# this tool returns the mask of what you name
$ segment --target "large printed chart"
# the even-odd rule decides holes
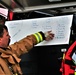
[[[21,20],[10,21],[6,21],[5,25],[7,25],[9,32],[9,33],[11,37],[11,43],[9,44],[13,44],[13,43],[18,41],[27,36],[28,35],[41,31],[45,32],[51,30],[52,30],[52,31],[55,35],[54,39],[50,41],[44,41],[40,43],[37,45],[36,46],[52,45],[58,45],[65,44],[69,44],[70,35],[72,23],[73,17],[73,15],[67,15],[63,16],[59,16],[53,17],[37,18],[33,19]]]

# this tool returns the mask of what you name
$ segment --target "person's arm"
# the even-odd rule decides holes
[[[18,42],[15,43],[9,46],[9,47],[13,52],[14,53],[18,55],[16,56],[20,56],[22,54],[26,53],[31,49],[35,46],[33,45],[35,45],[43,41],[44,40],[48,41],[53,39],[54,35],[55,34],[51,33],[51,31],[48,31],[44,33],[42,32],[38,32],[31,35],[29,35]]]

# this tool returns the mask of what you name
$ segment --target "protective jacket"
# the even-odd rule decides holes
[[[21,40],[20,41],[13,44],[12,44],[5,49],[6,48],[0,48],[0,75],[22,75],[22,73],[21,69],[19,65],[19,62],[22,60],[18,57],[21,55],[28,52],[31,48],[34,48],[32,47],[45,39],[43,38],[45,38],[43,33],[42,32],[38,32],[38,33],[33,34],[26,37]]]
[[[62,75],[76,75],[76,64],[72,57],[73,57],[74,52],[76,55],[75,50],[76,52],[76,40],[69,48],[67,51],[67,52],[64,53],[64,56],[62,61],[60,70],[62,73]],[[76,58],[75,54],[74,56],[74,60]]]

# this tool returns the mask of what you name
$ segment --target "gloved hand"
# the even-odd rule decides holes
[[[48,31],[44,33],[45,37],[45,40],[48,41],[53,39],[54,37],[54,33],[53,35],[52,31]]]

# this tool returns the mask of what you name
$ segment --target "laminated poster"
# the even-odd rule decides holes
[[[55,35],[54,39],[49,41],[44,41],[36,45],[37,46],[53,45],[70,44],[69,43],[70,35],[72,23],[73,17],[73,15],[65,15],[63,16],[48,17],[42,18],[28,19],[20,20],[10,21],[6,21],[5,25],[8,27],[9,33],[11,37],[11,43],[9,44],[13,44],[13,43],[18,41],[27,36],[28,35],[41,31],[45,32],[51,30],[52,30],[52,31]]]

